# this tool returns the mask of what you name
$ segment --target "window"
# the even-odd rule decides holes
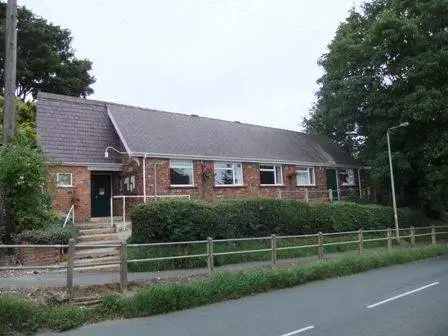
[[[340,185],[343,186],[354,186],[356,185],[355,181],[355,177],[354,170],[352,169],[346,169],[344,170],[339,170],[339,177]]]
[[[129,190],[129,177],[126,177],[124,180],[123,186],[124,192],[128,192]]]
[[[72,174],[70,173],[58,173],[57,176],[57,186],[60,187],[72,187]]]
[[[260,184],[263,185],[281,185],[283,184],[282,173],[282,166],[278,165],[260,165]]]
[[[193,171],[193,162],[190,160],[170,160],[170,184],[174,186],[194,186]]]
[[[297,185],[300,186],[311,186],[315,185],[315,181],[314,168],[312,167],[296,167],[297,175]]]
[[[240,163],[232,163],[214,162],[215,178],[215,186],[228,185],[243,185],[243,181],[242,164]]]

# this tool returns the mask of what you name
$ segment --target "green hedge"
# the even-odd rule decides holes
[[[69,238],[75,238],[78,236],[78,232],[76,228],[72,226],[68,226],[64,228],[58,224],[52,224],[45,228],[24,231],[14,236],[14,240],[18,243],[25,241],[29,243],[38,244],[68,244]]]
[[[275,199],[247,198],[249,199],[227,200],[211,204],[198,201],[172,200],[153,202],[138,206],[131,215],[132,223],[132,242],[137,243],[191,240],[202,240],[209,236],[216,239],[223,238],[266,236],[273,234],[283,235],[316,233],[321,232],[348,231],[362,229],[379,229],[393,226],[393,211],[391,207],[375,205],[362,205],[346,202],[322,203],[307,203],[284,199]],[[428,224],[427,219],[422,218],[413,210],[402,208],[399,211],[400,226],[404,227],[417,226],[423,223]]]

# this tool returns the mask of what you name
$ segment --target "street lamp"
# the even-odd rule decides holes
[[[398,128],[405,127],[409,126],[409,122],[404,122],[397,126],[389,128],[387,131],[387,136],[388,154],[389,158],[390,174],[391,179],[392,195],[393,202],[394,218],[396,234],[396,239],[399,240],[399,229],[398,220],[397,209],[395,191],[394,180],[393,169],[391,152],[390,141],[390,131]]]

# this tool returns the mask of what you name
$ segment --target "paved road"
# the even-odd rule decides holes
[[[294,288],[276,291],[247,298],[164,315],[138,319],[113,321],[85,327],[63,334],[92,336],[105,335],[111,336],[118,335],[191,336],[256,336],[294,336],[338,335],[345,336],[383,335],[394,336],[448,336],[448,255],[437,259],[380,269],[357,275],[312,283]]]

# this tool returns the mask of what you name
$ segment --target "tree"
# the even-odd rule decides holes
[[[448,114],[448,82],[446,78],[448,71],[448,2],[444,0],[372,0],[364,3],[359,11],[353,9],[346,20],[338,28],[334,40],[330,43],[328,53],[324,54],[319,61],[325,73],[318,81],[320,88],[316,95],[317,99],[309,118],[304,120],[304,124],[309,132],[325,134],[363,162],[374,167],[373,175],[383,190],[389,190],[390,183],[387,162],[386,129],[404,122],[410,122],[410,127],[396,130],[391,137],[397,188],[402,204],[414,205],[437,217],[443,216],[448,208]]]
[[[90,75],[92,64],[88,59],[79,60],[74,55],[74,51],[71,46],[72,38],[70,31],[50,23],[23,7],[18,7],[18,28],[17,37],[18,41],[17,56],[17,96],[23,100],[31,96],[36,99],[38,91],[44,91],[68,95],[85,97],[93,92],[91,86],[95,81],[94,77]],[[0,47],[0,87],[4,88],[5,37],[6,3],[0,2]]]

